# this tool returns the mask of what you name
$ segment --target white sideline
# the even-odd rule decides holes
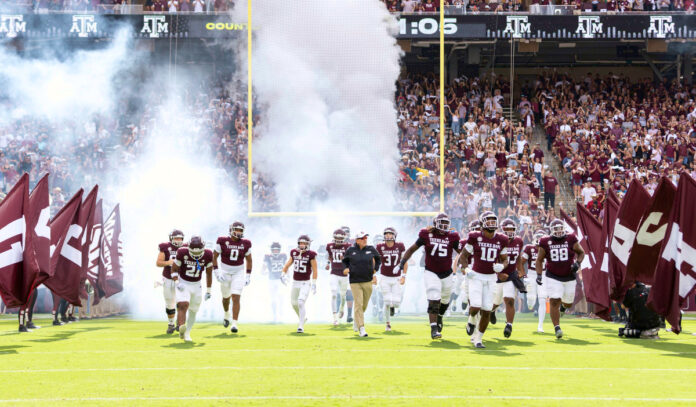
[[[209,366],[187,367],[193,371],[206,370],[302,370],[310,369],[321,370],[364,369],[372,370],[377,369],[450,369],[473,370],[531,371],[536,370],[561,371],[627,371],[634,372],[638,371],[645,372],[696,372],[696,368],[649,368],[627,367],[566,367],[522,366],[507,367],[503,366],[396,366],[384,365],[332,366],[237,366]],[[0,373],[49,373],[72,372],[101,372],[124,371],[158,371],[181,370],[180,365],[170,367],[141,367],[105,368],[68,368],[46,369],[16,369],[0,370]]]
[[[321,400],[382,399],[397,400],[416,399],[457,399],[480,400],[525,400],[548,401],[621,401],[656,402],[661,403],[670,402],[696,402],[696,398],[651,398],[607,396],[587,397],[559,396],[521,396],[469,395],[390,395],[376,394],[374,395],[337,395],[315,396],[309,395],[305,396],[299,395],[269,396],[193,396],[189,397],[185,396],[179,397],[174,396],[166,397],[95,397],[73,398],[42,398],[20,399],[0,399],[0,403],[13,403],[64,402],[115,401],[185,401],[245,400],[249,401],[258,400]]]

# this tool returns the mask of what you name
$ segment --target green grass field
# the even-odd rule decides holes
[[[424,317],[397,317],[393,324],[395,331],[387,335],[380,324],[368,325],[369,338],[357,338],[349,324],[336,328],[321,324],[308,324],[304,335],[294,334],[295,325],[240,325],[240,334],[233,334],[214,323],[197,323],[192,333],[195,344],[182,343],[176,335],[164,335],[166,323],[108,319],[85,321],[53,328],[45,318],[35,321],[44,328],[25,334],[16,333],[16,320],[6,316],[0,320],[0,371],[3,377],[0,387],[0,404],[58,406],[139,405],[155,406],[186,405],[281,405],[285,406],[328,405],[495,405],[526,406],[649,405],[653,404],[696,405],[696,337],[689,333],[696,330],[696,321],[686,319],[682,336],[661,331],[661,341],[626,340],[616,336],[618,325],[600,321],[566,317],[561,321],[566,337],[556,341],[547,318],[547,334],[537,334],[534,319],[528,313],[516,322],[512,338],[504,339],[501,322],[491,327],[484,338],[487,348],[480,352],[471,347],[462,316],[446,321],[443,340],[431,341]]]

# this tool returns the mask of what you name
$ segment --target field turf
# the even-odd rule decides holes
[[[0,320],[0,405],[87,406],[126,405],[140,406],[267,405],[299,406],[316,405],[482,406],[493,405],[525,406],[696,405],[696,337],[690,334],[696,330],[695,320],[684,320],[684,333],[678,336],[662,330],[660,341],[628,340],[616,337],[617,324],[565,316],[561,322],[566,336],[557,341],[547,317],[546,334],[537,334],[534,318],[528,314],[518,318],[511,339],[502,337],[503,322],[491,327],[484,338],[488,349],[476,351],[469,342],[463,317],[447,319],[442,340],[432,341],[424,317],[397,317],[393,322],[394,332],[384,334],[382,324],[368,324],[369,338],[358,338],[347,323],[336,329],[325,324],[308,324],[304,335],[294,333],[295,325],[240,325],[240,332],[234,335],[217,323],[197,323],[192,333],[195,344],[185,344],[175,335],[165,335],[165,322],[140,322],[121,318],[83,321],[60,327],[51,327],[47,318],[35,321],[44,328],[25,334],[16,333],[16,320],[4,315]]]

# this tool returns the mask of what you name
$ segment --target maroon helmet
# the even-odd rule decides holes
[[[485,211],[480,215],[479,220],[481,223],[482,230],[483,229],[490,232],[496,231],[498,227],[498,219],[496,215],[491,211]]]
[[[205,244],[201,236],[192,236],[189,242],[188,247],[189,254],[192,258],[197,259],[201,258],[203,256],[205,249]]]
[[[517,226],[514,220],[513,220],[509,218],[505,218],[501,223],[501,228],[506,236],[508,236],[508,238],[513,239],[516,235],[517,230]]]
[[[311,240],[308,235],[301,235],[298,239],[297,243],[298,245],[298,249],[302,252],[308,250],[310,246],[311,242]],[[303,247],[301,247],[301,243],[302,244],[306,245]]]
[[[435,229],[441,232],[448,232],[450,229],[450,224],[451,224],[449,216],[445,213],[439,213],[433,220],[433,225]]]
[[[383,236],[385,241],[395,241],[397,236],[397,233],[394,227],[388,227],[384,229]]]
[[[468,231],[471,232],[477,232],[481,231],[481,222],[478,220],[474,220],[470,222],[468,226]]]
[[[333,242],[338,244],[343,243],[346,241],[347,237],[346,232],[342,229],[336,229],[333,233]]]
[[[183,244],[184,238],[184,234],[181,230],[175,229],[169,234],[169,240],[172,245],[178,248],[182,246]],[[175,239],[181,239],[181,241],[175,241]]]
[[[244,234],[245,227],[243,223],[239,221],[235,221],[229,228],[229,233],[230,237],[236,238],[239,239],[243,238]]]
[[[554,219],[549,225],[549,227],[551,231],[551,235],[552,237],[557,239],[561,239],[566,236],[566,231],[565,224],[559,219]]]

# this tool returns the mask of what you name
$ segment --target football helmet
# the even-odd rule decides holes
[[[350,227],[347,226],[343,226],[339,229],[342,229],[345,233],[347,239],[349,238],[350,234]]]
[[[533,242],[535,246],[538,246],[539,242],[546,234],[543,230],[538,230],[534,233],[533,238]]]
[[[236,238],[239,239],[243,238],[244,234],[245,227],[243,223],[239,221],[235,221],[229,228],[229,233],[230,237]]]
[[[481,224],[480,220],[474,220],[470,222],[468,226],[468,231],[471,232],[477,232],[481,231]]]
[[[305,235],[301,235],[298,239],[297,243],[298,245],[298,250],[300,250],[300,252],[303,252],[310,249],[309,248],[311,243],[309,236]],[[303,248],[302,244],[303,245],[305,246]]]
[[[515,222],[511,219],[509,218],[505,218],[501,223],[501,228],[506,236],[508,236],[509,239],[513,239],[516,235],[517,230],[517,226]]]
[[[336,229],[333,233],[333,242],[338,244],[343,243],[346,241],[347,237],[346,232],[342,229]]]
[[[386,228],[385,228],[383,233],[383,237],[385,241],[395,241],[396,239],[397,233],[394,227],[388,227]]]
[[[439,231],[444,233],[449,232],[451,223],[450,220],[449,216],[445,213],[439,213],[433,220],[433,225],[435,229]]]
[[[271,245],[271,253],[275,255],[279,254],[281,251],[281,247],[280,243],[276,242],[273,242]]]
[[[491,211],[485,211],[480,215],[479,220],[481,224],[482,229],[492,232],[498,229],[498,219],[496,215]]]
[[[188,251],[190,256],[194,259],[199,259],[203,256],[205,249],[205,244],[201,236],[192,236],[189,242],[188,247]]]
[[[376,234],[374,237],[374,241],[373,243],[375,246],[379,244],[384,242],[385,239],[384,239],[383,235]]]
[[[551,236],[556,239],[561,239],[566,236],[566,232],[565,225],[560,219],[554,219],[549,225],[549,227],[551,231]]]
[[[184,237],[184,233],[178,229],[174,229],[169,235],[169,240],[172,245],[178,248],[182,246],[183,245]],[[175,241],[175,239],[181,239],[181,241]]]

